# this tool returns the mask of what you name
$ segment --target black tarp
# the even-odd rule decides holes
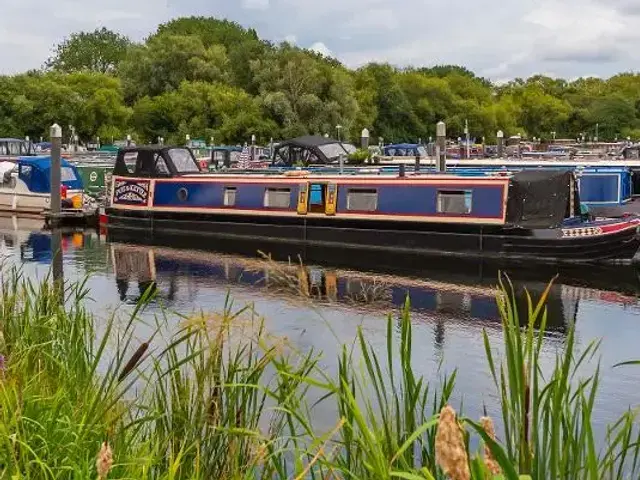
[[[328,163],[340,155],[347,156],[349,152],[339,140],[316,135],[308,135],[284,141],[277,145],[274,150],[273,161],[275,165],[291,166],[299,162],[306,164],[313,164],[317,163],[322,164]]]
[[[554,228],[560,225],[564,219],[569,216],[571,195],[574,195],[574,215],[580,215],[580,203],[575,181],[572,182],[573,174],[572,170],[542,170],[527,170],[516,173],[511,179],[507,204],[507,223],[522,228]],[[571,193],[571,187],[572,183],[574,187]]]

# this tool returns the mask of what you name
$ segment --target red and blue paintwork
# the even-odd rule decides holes
[[[242,214],[289,214],[296,217],[297,200],[301,185],[334,183],[338,188],[336,218],[350,218],[367,216],[378,219],[396,220],[429,221],[455,223],[481,223],[502,224],[505,220],[508,179],[501,177],[472,179],[474,178],[436,175],[402,179],[393,179],[382,177],[357,177],[313,176],[301,178],[216,175],[194,177],[185,177],[170,179],[152,179],[114,177],[114,184],[133,185],[137,182],[146,186],[151,181],[149,202],[134,205],[112,193],[112,207],[139,208],[163,211],[209,211],[219,213],[224,212]],[[437,212],[437,192],[453,190],[472,191],[471,213],[467,214],[442,214]],[[347,196],[350,188],[371,189],[378,193],[378,204],[375,212],[360,212],[347,209]],[[289,208],[270,208],[264,206],[265,191],[270,188],[290,188]],[[223,206],[224,190],[228,187],[236,188],[235,205]]]

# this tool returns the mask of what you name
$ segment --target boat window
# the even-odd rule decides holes
[[[128,152],[124,153],[124,157],[123,157],[126,168],[129,173],[132,174],[135,172],[138,156],[138,152],[136,151],[130,151],[132,152]]]
[[[237,190],[236,187],[225,187],[224,193],[223,204],[225,206],[235,206],[236,200],[236,194]]]
[[[180,148],[169,149],[168,153],[178,173],[197,173],[201,171],[199,167],[193,158],[189,150]]]
[[[0,155],[8,155],[8,149],[6,143],[0,143]]]
[[[16,142],[8,142],[8,145],[9,155],[16,155],[16,156],[20,155],[20,143]]]
[[[264,207],[271,208],[290,208],[290,199],[291,197],[289,188],[268,188],[265,190],[264,201]]]
[[[310,188],[309,199],[309,205],[324,205],[324,184],[311,184]]]
[[[62,167],[61,170],[61,181],[65,182],[66,181],[73,181],[77,180],[75,173],[71,167]]]
[[[437,194],[437,213],[460,214],[470,214],[472,209],[472,190],[439,190]]]
[[[161,175],[169,175],[170,173],[165,160],[160,155],[156,154],[155,165],[156,174]]]
[[[347,196],[347,210],[356,211],[373,211],[377,210],[378,192],[374,189],[349,189]]]

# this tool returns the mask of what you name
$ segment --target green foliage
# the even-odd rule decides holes
[[[605,80],[590,77],[569,81],[537,75],[498,86],[459,65],[438,65],[427,68],[399,68],[386,64],[369,64],[352,71],[336,60],[287,44],[275,45],[260,39],[255,31],[230,21],[207,17],[184,17],[163,24],[143,42],[132,45],[126,37],[106,29],[72,34],[46,63],[48,73],[32,72],[12,77],[0,76],[0,133],[4,135],[40,137],[51,123],[74,124],[82,140],[100,134],[101,138],[129,134],[151,141],[158,135],[171,139],[212,134],[226,142],[243,144],[253,133],[263,139],[335,132],[336,125],[342,125],[343,138],[357,143],[361,129],[366,126],[375,140],[381,137],[387,142],[413,142],[435,136],[435,123],[444,120],[450,137],[463,136],[466,121],[472,137],[493,140],[498,129],[508,136],[518,134],[549,139],[554,131],[557,138],[595,137],[596,131],[600,140],[640,136],[640,74],[624,73]],[[214,90],[227,92],[224,108],[218,100],[214,109],[206,104],[171,111],[174,103],[185,104],[186,84],[207,85]],[[238,100],[248,111],[242,115],[232,103]],[[92,85],[93,90],[88,95],[84,83]],[[80,81],[73,75],[88,75]],[[195,101],[208,95],[194,95]],[[100,74],[114,75],[110,80]]]
[[[55,47],[55,54],[45,62],[45,66],[49,69],[68,73],[72,72],[87,71],[101,73],[113,73],[126,54],[131,42],[127,37],[103,27],[92,32],[83,32],[75,33]]]
[[[363,164],[371,158],[371,154],[368,149],[361,149],[361,148],[350,154],[349,153],[348,159],[349,163],[356,164]]]

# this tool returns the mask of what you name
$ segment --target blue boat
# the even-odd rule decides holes
[[[50,182],[51,158],[46,156],[34,156],[30,157],[20,157],[14,161],[0,161],[0,212],[5,212],[13,214],[43,216],[50,208],[51,187]],[[84,194],[82,181],[77,169],[74,165],[62,159],[61,164],[61,180],[62,208],[67,211],[83,212],[86,199]]]
[[[600,262],[632,262],[640,244],[637,232],[640,218],[635,216],[622,219],[593,219],[581,212],[577,181],[572,171],[536,170],[497,175],[445,175],[441,174],[397,175],[339,175],[295,171],[269,175],[202,174],[193,153],[188,148],[148,146],[120,150],[115,166],[109,205],[103,218],[109,230],[126,230],[150,237],[193,236],[200,238],[249,239],[299,246],[310,246],[343,251],[400,252],[415,256],[416,262],[435,256],[457,259],[482,259],[513,264],[588,264]],[[128,166],[124,158],[135,158],[135,167]]]

